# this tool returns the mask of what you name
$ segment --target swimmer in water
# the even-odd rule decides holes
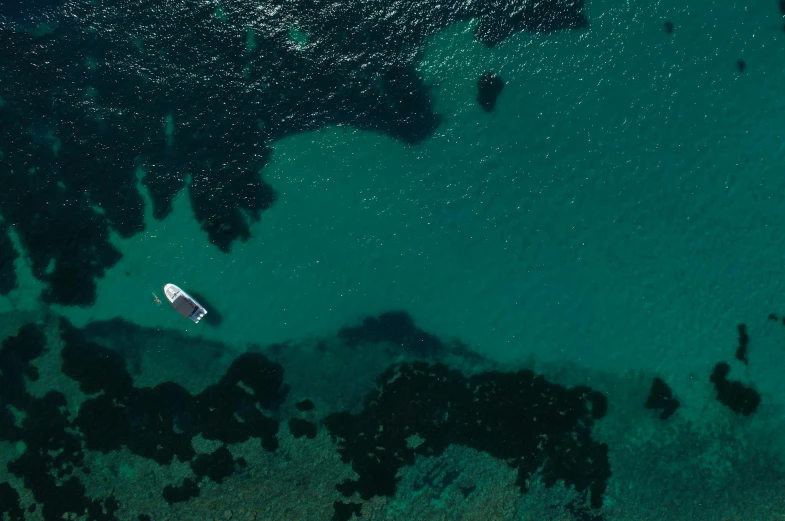
[[[154,293],[153,294],[154,299],[157,304],[161,304],[161,301],[159,297]]]

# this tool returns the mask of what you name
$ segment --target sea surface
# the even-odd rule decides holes
[[[227,0],[0,2],[0,337],[0,509],[9,520],[349,520],[777,520],[785,515],[785,321],[785,5],[763,2],[444,0],[269,1]],[[163,297],[163,284],[175,283],[203,303],[209,314],[197,325],[179,316]]]

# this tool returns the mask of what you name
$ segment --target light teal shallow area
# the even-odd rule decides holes
[[[534,365],[546,370],[565,365],[584,374],[627,375],[640,372],[665,378],[684,407],[679,414],[697,420],[713,398],[708,379],[716,362],[729,361],[734,379],[752,383],[764,398],[760,415],[773,426],[784,420],[785,394],[785,327],[768,319],[769,313],[785,314],[785,94],[785,34],[775,2],[687,5],[673,1],[651,5],[593,0],[586,7],[591,29],[544,35],[516,34],[492,50],[472,40],[473,23],[460,23],[434,37],[419,64],[445,123],[420,146],[407,146],[386,137],[345,127],[332,127],[279,140],[262,175],[275,189],[279,199],[252,228],[252,238],[225,255],[211,245],[195,221],[186,194],[177,197],[174,212],[163,221],[153,221],[148,203],[147,231],[129,239],[113,239],[124,258],[99,282],[97,303],[88,309],[54,307],[78,326],[119,316],[142,326],[184,330],[188,336],[223,341],[241,353],[251,345],[323,337],[370,314],[401,309],[410,313],[419,327],[442,338],[459,340],[490,359],[509,366]],[[168,281],[204,296],[221,323],[192,324],[152,298]],[[476,101],[477,78],[485,71],[497,72],[506,82],[494,113],[483,113]],[[0,310],[36,308],[39,289],[19,259],[20,289],[0,301]],[[740,322],[747,324],[751,339],[748,366],[734,360]],[[722,455],[704,452],[700,465],[716,470]],[[771,451],[785,454],[785,440],[774,441]],[[664,33],[665,19],[674,22],[674,34]],[[717,430],[738,428],[728,419]]]

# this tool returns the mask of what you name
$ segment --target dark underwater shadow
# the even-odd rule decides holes
[[[201,340],[197,342],[180,330],[161,330],[157,328],[144,328],[122,318],[115,318],[107,320],[92,322],[80,329],[89,341],[106,345],[121,354],[132,374],[137,375],[141,373],[144,356],[154,356],[164,342],[167,347],[166,353],[175,357],[196,373],[205,373],[225,351],[225,346],[218,342]]]
[[[207,309],[208,313],[203,318],[201,322],[205,323],[213,327],[219,326],[223,321],[223,316],[212,304],[210,300],[200,293],[188,290],[188,293]]]

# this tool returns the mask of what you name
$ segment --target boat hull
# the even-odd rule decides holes
[[[177,312],[182,316],[191,320],[196,324],[207,314],[207,310],[195,299],[176,285],[167,283],[164,287],[164,293],[167,299]]]

